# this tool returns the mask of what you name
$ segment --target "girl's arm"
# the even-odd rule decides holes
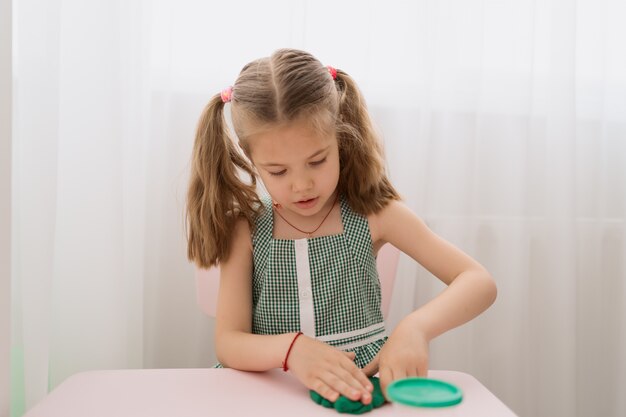
[[[232,248],[228,259],[220,264],[220,283],[216,319],[216,351],[218,359],[224,366],[245,370],[256,371],[261,371],[279,367],[281,362],[281,352],[286,351],[291,340],[289,334],[276,336],[251,335],[252,300],[252,247],[249,227],[245,219],[237,222]],[[254,350],[250,348],[254,343]]]
[[[404,318],[398,325],[380,353],[378,365],[383,389],[392,380],[408,376],[426,376],[428,369],[428,344],[433,338],[470,320],[480,314],[494,302],[496,295],[496,286],[491,276],[485,268],[469,256],[431,231],[421,219],[417,216],[403,203],[394,201],[376,215],[371,217],[372,236],[376,243],[389,242],[419,263],[449,287],[429,302]]]
[[[252,265],[253,261],[250,229],[247,222],[243,219],[237,222],[233,244],[230,255],[220,266],[220,283],[216,319],[216,348],[218,360],[226,367],[249,371],[262,371],[281,367],[287,351],[296,333],[276,335],[252,335]],[[331,401],[335,401],[340,394],[352,399],[361,401],[367,404],[371,401],[370,391],[373,387],[365,375],[353,362],[354,354],[343,352],[328,345],[303,335],[298,338],[292,348],[288,362],[289,368],[304,385]]]

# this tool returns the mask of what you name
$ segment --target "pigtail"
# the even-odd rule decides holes
[[[399,195],[388,179],[385,168],[385,161],[381,143],[379,137],[374,128],[368,113],[366,103],[355,82],[350,76],[341,70],[337,70],[336,82],[339,92],[338,136],[339,143],[341,170],[339,184],[339,189],[346,197],[353,210],[364,215],[377,212],[383,208],[391,201],[400,199]]]
[[[205,268],[216,265],[227,258],[230,251],[235,223],[239,217],[245,217],[252,227],[256,215],[261,206],[256,190],[256,179],[252,166],[241,154],[229,135],[223,114],[224,104],[219,94],[212,98],[203,111],[198,125],[193,149],[186,210],[188,247],[187,252],[188,259]],[[251,177],[250,185],[240,179],[238,169],[242,170]]]

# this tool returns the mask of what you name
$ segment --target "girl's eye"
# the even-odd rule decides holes
[[[320,165],[325,162],[327,158],[326,157],[320,160],[311,162],[310,164],[314,166]]]
[[[282,170],[278,172],[270,172],[268,171],[269,174],[273,176],[281,176],[285,174],[286,172],[286,170]]]

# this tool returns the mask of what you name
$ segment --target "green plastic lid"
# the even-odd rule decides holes
[[[387,387],[387,395],[390,401],[408,406],[423,407],[444,407],[456,405],[462,401],[462,392],[457,386],[440,380],[417,377],[411,377],[394,381]]]

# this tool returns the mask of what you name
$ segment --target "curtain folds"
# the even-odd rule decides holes
[[[626,6],[620,1],[387,1],[305,1],[236,2],[28,0],[14,3],[14,73],[12,353],[13,416],[20,415],[71,374],[92,369],[211,366],[214,361],[212,323],[195,305],[194,268],[186,260],[184,213],[187,174],[196,121],[208,99],[232,83],[244,63],[284,46],[310,50],[325,63],[345,70],[357,79],[384,139],[390,175],[407,202],[435,231],[475,257],[493,273],[500,291],[496,304],[478,319],[435,340],[431,347],[431,369],[459,369],[475,376],[521,416],[626,416],[626,401],[619,390],[626,385],[626,155],[626,57],[624,50]],[[390,315],[390,325],[440,292],[443,285],[409,259],[402,257]]]

